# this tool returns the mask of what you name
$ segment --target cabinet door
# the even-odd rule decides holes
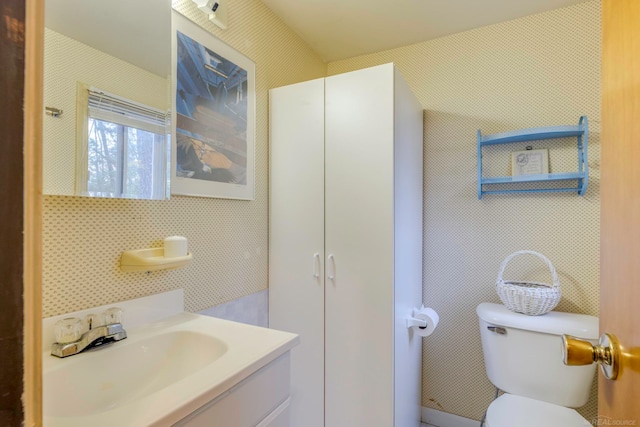
[[[325,312],[326,341],[325,346],[326,381],[325,385],[326,427],[388,427],[393,425],[393,255],[393,183],[393,64],[371,68],[326,78],[325,171],[325,238],[327,255],[332,258],[327,265]]]
[[[291,351],[291,426],[320,427],[324,426],[324,250],[324,78],[270,90],[270,216],[269,259],[269,327],[300,334],[300,344]]]
[[[287,352],[269,364],[263,367],[196,411],[171,426],[174,427],[274,427],[293,426],[293,424],[287,424],[287,407],[289,400],[290,357]]]

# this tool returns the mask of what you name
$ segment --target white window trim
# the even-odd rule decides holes
[[[165,146],[169,145],[169,135],[168,128],[169,113],[90,86],[79,81],[77,85],[76,108],[76,168],[75,195],[91,195],[87,188],[89,175],[88,164],[88,122],[90,117],[96,119],[140,129],[165,136]],[[158,158],[169,154],[163,150],[158,150],[154,161],[163,166],[163,176],[156,179],[157,172],[154,168],[152,199],[164,199],[168,193],[166,188],[169,169],[167,168],[168,162]],[[97,109],[100,97],[107,101],[107,108]],[[99,194],[100,197],[128,197],[125,195]]]

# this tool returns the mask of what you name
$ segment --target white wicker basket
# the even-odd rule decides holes
[[[561,298],[561,291],[559,282],[555,268],[549,260],[543,255],[533,251],[523,250],[512,253],[504,260],[500,268],[496,283],[496,290],[503,304],[510,310],[528,315],[541,315],[547,313],[557,306]],[[503,273],[509,261],[516,257],[525,254],[535,255],[544,261],[547,265],[551,273],[553,283],[550,285],[545,283],[533,282],[524,282],[508,280],[503,280]]]

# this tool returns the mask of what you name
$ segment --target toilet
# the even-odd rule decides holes
[[[584,427],[591,424],[573,409],[587,404],[597,365],[575,366],[565,366],[562,361],[561,334],[567,334],[597,343],[599,326],[597,317],[553,311],[541,316],[530,316],[510,311],[503,305],[483,302],[477,308],[486,373],[490,381],[505,393],[492,402],[486,412],[485,427]]]

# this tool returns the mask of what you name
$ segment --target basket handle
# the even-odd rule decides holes
[[[554,267],[549,259],[543,255],[537,252],[529,250],[523,250],[512,253],[502,262],[498,275],[497,282],[503,281],[503,274],[506,267],[509,261],[516,257],[521,255],[528,254],[536,256],[545,262],[550,271],[552,278],[553,283],[552,286],[554,288],[559,288],[560,285],[556,271]]]

